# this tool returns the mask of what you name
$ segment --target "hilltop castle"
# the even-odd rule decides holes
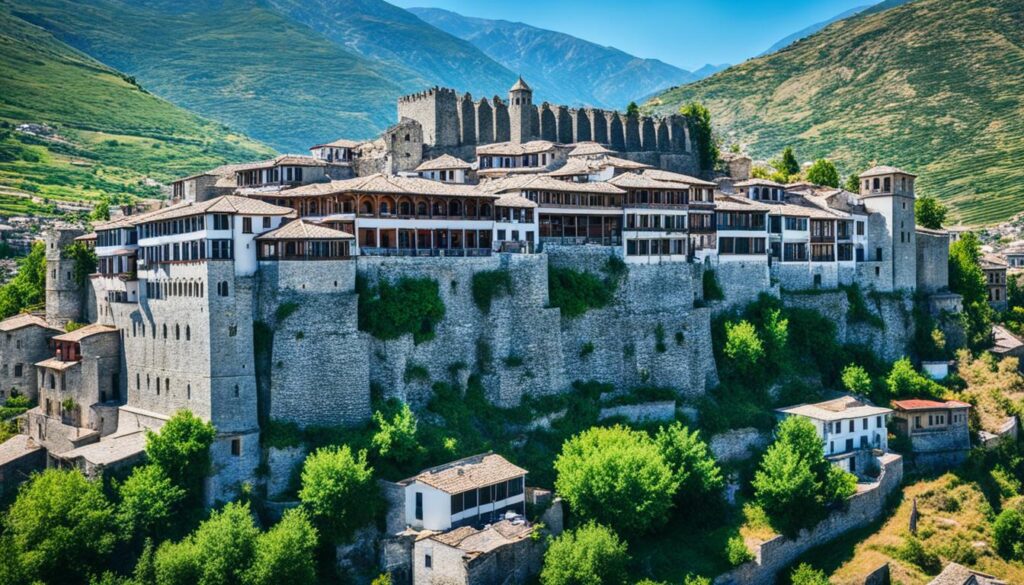
[[[311,156],[284,155],[267,161],[222,167],[176,181],[171,206],[94,225],[94,233],[60,229],[47,236],[47,317],[0,322],[17,344],[0,347],[0,374],[30,378],[18,387],[39,398],[24,430],[53,463],[76,465],[93,472],[134,461],[144,449],[144,429],[158,427],[178,410],[188,409],[217,426],[208,501],[231,498],[243,482],[257,482],[261,427],[273,419],[317,426],[363,424],[371,417],[371,385],[418,408],[431,400],[431,385],[405,373],[420,368],[433,380],[468,377],[471,364],[492,357],[509,358],[477,372],[489,401],[511,407],[525,397],[570,391],[574,380],[598,380],[623,388],[644,384],[676,388],[681,397],[698,397],[717,381],[710,331],[712,310],[789,290],[828,290],[855,284],[874,291],[945,291],[948,237],[914,227],[915,176],[894,167],[877,167],[861,174],[861,192],[740,177],[713,181],[671,170],[695,161],[686,118],[653,119],[533,104],[530,88],[520,79],[505,101],[478,101],[439,88],[399,100],[400,123],[371,144],[342,140],[311,147]],[[357,277],[371,283],[410,277],[433,279],[447,313],[429,342],[378,339],[359,328]],[[548,266],[600,274],[613,257],[627,265],[613,305],[569,320],[549,304]],[[484,311],[472,298],[474,274],[492,271],[507,272],[510,292]],[[94,245],[100,265],[85,287],[75,281],[73,261],[61,252],[72,240]],[[876,349],[896,355],[910,326],[898,321]],[[712,271],[726,298],[717,305],[704,301],[704,275]],[[90,324],[66,335],[57,330],[72,320]],[[670,351],[654,337],[668,334],[678,341]],[[956,311],[956,299],[938,294],[947,309]]]

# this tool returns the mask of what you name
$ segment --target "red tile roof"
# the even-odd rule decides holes
[[[924,410],[950,408],[970,408],[970,404],[954,400],[943,402],[920,399],[907,399],[909,400],[892,401],[893,407],[902,410]]]

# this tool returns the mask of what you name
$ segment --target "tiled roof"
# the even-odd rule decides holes
[[[53,337],[54,341],[62,341],[77,342],[91,336],[106,333],[113,333],[119,331],[116,327],[94,323],[64,334]]]
[[[23,434],[17,434],[6,441],[0,444],[0,467],[4,466],[23,457],[39,451],[42,447],[35,442],[29,435]]]
[[[478,155],[498,155],[515,156],[545,152],[554,148],[555,144],[552,142],[544,140],[536,140],[524,143],[507,142],[497,143],[477,147],[476,151]]]
[[[665,190],[684,190],[688,188],[687,185],[677,182],[662,181],[655,179],[650,176],[633,173],[622,173],[607,181],[608,183],[624,189],[642,189]]]
[[[833,220],[849,218],[848,214],[844,212],[817,205],[809,201],[805,201],[800,205],[791,201],[800,201],[792,199],[786,203],[769,203],[770,215],[778,215],[794,217],[805,217],[815,219],[829,219]]]
[[[557,191],[565,192],[607,194],[621,194],[626,191],[606,182],[593,182],[579,183],[568,181],[561,181],[548,176],[532,175],[526,176],[507,177],[486,182],[481,184],[480,188],[489,192],[500,193],[517,190]]]
[[[415,169],[418,172],[438,170],[451,170],[468,169],[472,168],[471,164],[448,154],[444,154],[436,158],[424,162]]]
[[[764,186],[785,189],[786,186],[780,183],[766,179],[756,178],[752,178],[742,181],[736,182],[733,186],[743,188],[743,187]]]
[[[715,194],[715,204],[716,210],[725,211],[760,211],[765,212],[769,211],[771,207],[762,203],[741,197],[737,197],[720,194]]]
[[[469,457],[425,470],[402,483],[419,482],[450,494],[455,494],[505,481],[526,475],[526,470],[514,465],[501,456],[493,453],[487,453]]]
[[[40,367],[58,371],[63,371],[81,363],[78,361],[64,361],[54,357],[36,363],[33,365]]]
[[[309,223],[302,219],[298,219],[287,223],[276,229],[258,236],[254,239],[262,241],[269,240],[285,240],[308,239],[328,240],[335,239],[351,239],[355,237],[351,234],[313,223]]]
[[[571,157],[588,156],[607,154],[613,154],[613,151],[596,142],[590,141],[578,142],[574,149],[567,154]]]
[[[522,76],[519,76],[516,82],[510,89],[510,91],[518,91],[520,90],[531,91],[530,86],[523,80]]]
[[[986,254],[981,257],[980,264],[983,269],[996,270],[1005,269],[1009,266],[1006,261],[999,257],[991,254]]]
[[[989,349],[996,353],[1004,354],[1016,350],[1021,347],[1024,343],[1008,330],[1004,327],[999,325],[993,325],[992,331],[993,333],[993,347]]]
[[[97,442],[82,446],[60,454],[59,457],[66,460],[81,458],[94,465],[108,465],[141,455],[145,451],[146,441],[146,430],[138,430],[128,433],[111,435],[103,438]]]
[[[915,232],[920,233],[931,235],[942,236],[948,236],[948,231],[940,229],[934,229],[928,228],[921,226],[915,226]]]
[[[258,199],[233,195],[225,195],[203,202],[185,202],[142,216],[138,216],[134,223],[138,224],[209,213],[217,213],[247,215],[280,216],[295,216],[295,211],[290,208],[274,205]]]
[[[75,241],[92,241],[97,239],[97,235],[95,231],[74,238]]]
[[[892,409],[875,406],[850,396],[845,396],[835,399],[814,404],[803,404],[790,407],[777,409],[777,412],[792,415],[798,415],[820,420],[829,421],[888,414]]]
[[[332,142],[312,146],[309,150],[325,147],[345,148],[352,149],[359,147],[359,146],[364,143],[356,141],[344,139],[339,139]]]
[[[308,155],[302,155],[284,154],[271,159],[249,163],[234,165],[234,172],[238,172],[265,168],[285,165],[300,166],[327,166],[328,162]]]
[[[57,329],[49,326],[45,320],[40,316],[28,313],[16,315],[0,321],[0,331],[8,332],[23,328],[32,325],[50,329]]]
[[[433,535],[429,538],[438,542],[463,551],[464,555],[471,558],[492,552],[503,546],[521,541],[532,535],[533,530],[532,526],[525,522],[514,522],[507,520],[502,520],[481,530],[468,526],[461,527],[444,533]]]
[[[975,571],[956,563],[950,562],[936,578],[929,582],[928,585],[1006,585],[1006,582],[998,579],[996,577]]]
[[[918,399],[908,399],[906,400],[892,401],[892,406],[899,410],[926,410],[950,408],[970,408],[971,404],[953,400],[942,402],[932,400]]]
[[[518,208],[534,208],[538,207],[537,203],[522,196],[517,193],[512,192],[501,195],[495,202],[495,206],[499,207]]]
[[[219,166],[209,170],[178,179],[178,181],[182,181],[196,178],[204,176],[211,176],[230,177],[233,183],[235,172],[241,168],[249,166],[254,163],[238,163],[234,164],[228,164]]]
[[[289,197],[310,196],[349,193],[428,195],[479,197],[492,197],[494,196],[473,185],[444,183],[416,177],[404,177],[378,174],[361,177],[332,181],[328,183],[315,183],[282,191],[274,196]]]
[[[915,177],[913,174],[893,166],[877,166],[863,172],[858,175],[859,178],[864,179],[863,178],[897,173]]]
[[[658,169],[650,169],[643,171],[643,175],[654,179],[662,181],[683,183],[691,186],[704,187],[716,187],[715,183],[707,181],[687,175]]]

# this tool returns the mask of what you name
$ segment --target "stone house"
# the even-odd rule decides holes
[[[533,538],[534,527],[520,517],[498,521],[481,529],[464,526],[439,534],[433,534],[417,539],[413,547],[412,580],[413,585],[500,585],[504,583],[525,583],[541,569],[544,548],[542,540]]]
[[[37,398],[37,378],[31,366],[51,355],[49,339],[62,331],[48,325],[42,317],[32,314],[22,314],[0,321],[0,404],[15,394],[29,397],[34,402]]]
[[[443,531],[465,526],[482,526],[499,520],[510,512],[521,516],[525,514],[525,478],[527,471],[511,463],[501,456],[492,452],[469,457],[427,469],[399,483],[404,489],[405,523],[417,530]]]
[[[856,474],[868,471],[875,463],[874,451],[886,452],[888,448],[886,423],[892,409],[872,405],[864,399],[847,395],[815,404],[803,404],[776,410],[782,416],[801,416],[811,421],[823,442],[825,458],[842,469]]]
[[[1001,580],[991,575],[976,571],[959,564],[951,562],[947,564],[941,573],[928,583],[928,585],[1008,585],[1006,581]]]
[[[988,293],[988,302],[992,308],[998,311],[1003,311],[1007,309],[1007,273],[1008,267],[1007,263],[997,256],[989,254],[983,256],[979,262],[983,271]]]
[[[969,427],[969,413],[971,405],[966,403],[952,400],[943,402],[919,399],[892,401],[894,430],[897,435],[908,438],[911,444],[915,464],[925,466],[949,466],[963,461],[971,447],[971,439]]]
[[[453,183],[462,184],[467,183],[467,176],[472,168],[471,164],[448,154],[444,154],[436,158],[424,162],[418,166],[415,170],[421,178],[448,183]]]

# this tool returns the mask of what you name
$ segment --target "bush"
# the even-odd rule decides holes
[[[1018,507],[1008,507],[999,514],[993,524],[993,533],[995,542],[1000,555],[1007,559],[1016,560],[1024,560],[1024,515]]]
[[[867,396],[872,391],[872,381],[870,376],[865,369],[858,365],[854,364],[849,364],[842,372],[841,377],[844,388],[851,393],[862,396]]]
[[[580,358],[585,357],[593,353],[595,349],[595,345],[591,342],[585,342],[581,347],[580,354]]]
[[[919,539],[913,536],[907,535],[904,540],[903,544],[894,551],[894,556],[903,561],[915,565],[927,574],[938,574],[942,569],[942,563],[940,558],[934,553],[927,550]]]
[[[544,557],[544,563],[540,578],[541,585],[622,585],[628,581],[627,565],[629,561],[627,546],[613,531],[605,527],[591,522],[575,530],[568,531],[553,540]]]
[[[474,274],[472,280],[472,295],[475,303],[482,312],[489,313],[493,299],[510,294],[512,285],[509,271],[505,269],[482,271]]]
[[[694,101],[680,107],[679,113],[689,118],[694,132],[694,138],[699,146],[699,157],[701,169],[708,170],[713,169],[719,160],[719,152],[717,144],[714,139],[710,111],[702,103]]]
[[[359,330],[367,332],[379,339],[387,340],[395,339],[405,334],[412,334],[414,342],[418,344],[433,339],[436,325],[445,317],[445,306],[440,297],[437,281],[426,278],[403,278],[393,284],[382,279],[376,287],[369,287],[361,277],[357,282],[357,291],[359,295],[358,312]]]
[[[886,379],[886,385],[893,398],[903,398],[907,397],[922,398],[932,398],[939,399],[943,397],[946,392],[945,388],[916,371],[908,358],[903,358],[894,363]]]
[[[702,276],[702,281],[703,297],[704,301],[716,301],[724,299],[724,293],[719,284],[716,277],[715,271],[711,269],[705,269]]]
[[[275,312],[275,320],[280,324],[297,311],[299,307],[299,304],[294,302],[287,302],[279,304]]]
[[[373,476],[373,470],[367,463],[365,450],[354,455],[350,447],[344,445],[340,447],[324,447],[311,454],[304,463],[301,474],[301,488],[298,495],[303,507],[325,538],[332,542],[337,542],[347,538],[356,530],[372,521],[378,506],[379,495]]]
[[[691,431],[680,423],[676,422],[669,426],[659,428],[654,439],[665,461],[672,470],[676,484],[676,501],[680,508],[692,510],[698,515],[709,508],[714,508],[721,496],[725,481],[719,467],[706,443],[701,439],[696,431]]]
[[[380,411],[376,411],[373,416],[373,420],[378,429],[373,436],[371,444],[381,456],[396,462],[404,462],[409,461],[419,454],[420,448],[416,435],[417,431],[417,421],[408,404],[402,403],[392,417],[388,418]]]
[[[628,533],[637,534],[650,530],[666,522],[677,484],[674,474],[656,445],[646,433],[619,426],[609,428],[593,427],[567,440],[554,464],[557,477],[555,484],[556,491],[564,498],[574,513],[584,519],[597,521]]]
[[[733,566],[739,566],[754,559],[754,556],[747,546],[742,536],[736,535],[727,540],[726,553],[728,562]]]
[[[731,361],[736,369],[741,375],[752,373],[757,364],[764,356],[764,348],[755,328],[750,322],[744,320],[737,323],[726,323],[726,341],[724,349],[725,354]]]
[[[803,562],[793,570],[790,576],[791,585],[829,585],[829,580],[823,571],[814,569],[813,567]]]
[[[187,503],[194,505],[201,501],[204,480],[210,469],[210,451],[216,432],[212,424],[201,420],[189,411],[179,411],[156,433],[146,430],[146,454],[150,462],[159,467],[173,484],[185,490]]]
[[[151,464],[134,468],[131,474],[117,489],[121,499],[116,516],[125,540],[140,539],[165,535],[170,532],[177,519],[176,513],[185,497],[185,490],[175,485],[159,466]]]
[[[403,381],[407,384],[413,382],[430,382],[430,377],[429,370],[424,366],[411,361],[407,362],[403,377]]]
[[[571,269],[554,267],[549,265],[548,272],[549,298],[551,306],[561,309],[562,315],[567,318],[574,318],[582,315],[591,309],[601,308],[610,304],[614,298],[615,284],[604,280],[589,272],[579,272]]]

